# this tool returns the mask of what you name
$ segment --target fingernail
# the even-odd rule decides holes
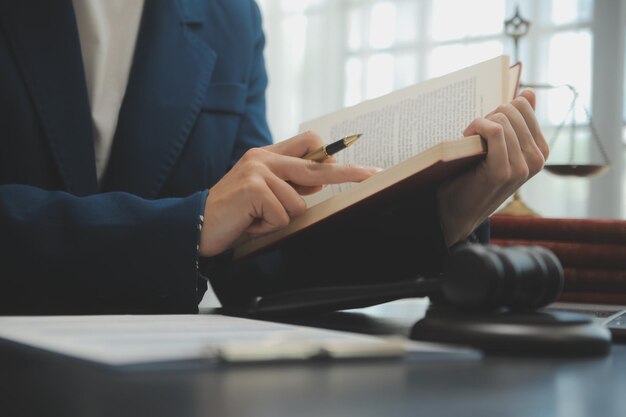
[[[383,169],[379,167],[368,166],[364,166],[366,167],[362,167],[373,174],[379,173],[379,172],[383,171]]]

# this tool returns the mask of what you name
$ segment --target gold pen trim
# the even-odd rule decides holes
[[[349,146],[358,140],[362,135],[363,134],[356,134],[358,135],[354,135],[343,138],[344,145],[347,147]]]
[[[315,150],[310,152],[303,157],[303,159],[310,160],[318,162],[322,162],[324,160],[329,157],[329,156],[326,150],[326,145],[324,145],[324,146]]]
[[[317,162],[322,162],[326,159],[333,155],[329,154],[327,148],[329,147],[333,148],[333,154],[341,150],[346,148],[351,145],[359,139],[363,135],[361,134],[347,136],[337,141],[330,144],[326,144],[319,148],[306,154],[303,159],[316,161]],[[343,145],[339,150],[336,149],[337,145]]]

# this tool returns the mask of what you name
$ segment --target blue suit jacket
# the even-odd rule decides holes
[[[146,0],[128,86],[121,108],[110,159],[101,187],[97,185],[90,114],[79,40],[71,0],[5,0],[0,3],[0,314],[151,312],[195,312],[204,288],[196,268],[199,218],[207,191],[249,147],[266,145],[272,141],[266,124],[264,95],[267,82],[262,53],[264,42],[259,11],[253,0]],[[222,262],[207,273],[219,297],[226,306],[239,306],[254,296],[283,289],[325,285],[365,283],[406,278],[416,273],[439,269],[444,252],[433,195],[422,193],[416,201],[399,207],[391,206],[368,226],[339,228],[331,235],[314,236],[241,263]]]
[[[96,179],[90,112],[78,34],[71,0],[9,0],[0,2],[0,313],[140,311],[196,311],[199,292],[196,268],[199,217],[202,207],[203,191],[213,185],[248,148],[271,143],[265,117],[264,91],[267,83],[262,54],[264,41],[258,7],[252,0],[146,0],[126,95],[122,105],[108,168],[100,188]]]

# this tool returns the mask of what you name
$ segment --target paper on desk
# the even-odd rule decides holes
[[[444,359],[452,358],[467,359],[480,357],[475,351],[427,343],[410,341],[399,338],[389,339],[372,336],[216,315],[119,315],[115,316],[72,316],[0,317],[0,338],[74,357],[115,366],[120,366],[191,360],[224,361],[228,362],[307,359],[322,356],[334,358],[406,356],[415,359]]]

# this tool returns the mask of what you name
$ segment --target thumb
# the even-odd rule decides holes
[[[526,89],[520,93],[520,97],[521,96],[527,99],[534,111],[536,108],[536,95],[533,89]]]

